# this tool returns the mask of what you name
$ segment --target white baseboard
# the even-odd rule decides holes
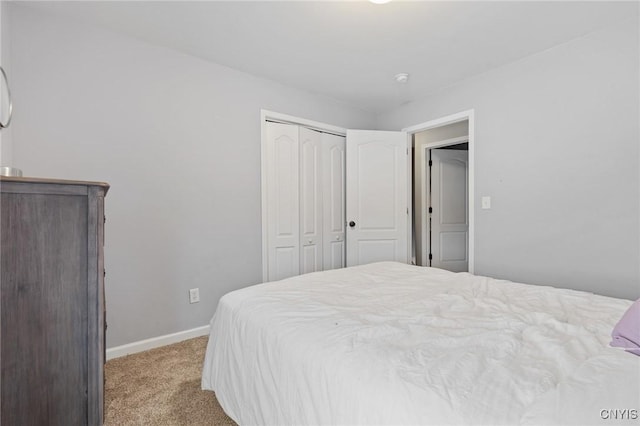
[[[128,355],[179,342],[189,339],[206,335],[209,333],[209,325],[208,325],[192,329],[166,335],[143,340],[107,349],[106,352],[106,359],[108,360]]]

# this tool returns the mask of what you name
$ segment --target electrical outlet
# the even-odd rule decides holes
[[[189,300],[190,304],[196,303],[200,301],[199,292],[199,288],[189,289]]]

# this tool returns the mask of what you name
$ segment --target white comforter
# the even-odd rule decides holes
[[[640,357],[609,347],[611,329],[632,302],[582,292],[522,284],[430,268],[385,262],[344,269],[315,273],[241,289],[223,296],[212,321],[202,380],[202,388],[213,390],[226,413],[242,425],[362,424],[586,424],[590,423],[615,424],[609,410],[640,410]],[[622,424],[638,424],[638,420],[625,419]]]

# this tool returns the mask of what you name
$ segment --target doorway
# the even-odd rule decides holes
[[[411,135],[412,151],[412,206],[412,260],[416,265],[431,266],[458,272],[474,272],[474,212],[473,205],[474,189],[473,174],[474,164],[473,111],[471,110],[405,129]]]

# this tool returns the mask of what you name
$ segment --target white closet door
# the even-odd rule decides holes
[[[300,273],[307,273],[323,270],[322,229],[322,204],[323,200],[322,187],[321,145],[322,133],[302,127],[299,127],[299,155],[300,161],[299,165],[300,187]]]
[[[300,260],[299,189],[299,143],[298,126],[266,122],[268,168],[267,177],[268,259],[268,281],[275,281],[299,274],[300,268]]]
[[[323,181],[323,257],[325,270],[345,267],[345,137],[324,133],[321,142]]]
[[[408,163],[408,142],[406,132],[348,130],[346,146],[346,204],[347,208],[346,218],[348,222],[347,235],[347,265],[350,266],[381,261],[391,261],[408,262]]]

